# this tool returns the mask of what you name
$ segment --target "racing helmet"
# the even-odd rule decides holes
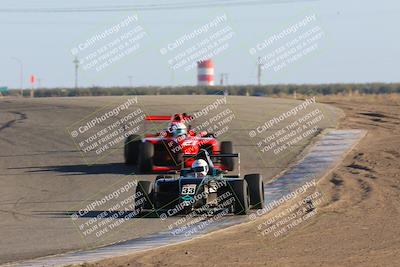
[[[185,124],[183,123],[171,123],[170,127],[173,135],[175,137],[182,135],[186,135],[187,133],[187,128]]]
[[[209,167],[206,161],[202,159],[198,159],[193,162],[191,167],[194,172],[197,176],[203,177],[206,176],[209,170]]]

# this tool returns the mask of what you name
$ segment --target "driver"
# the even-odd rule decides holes
[[[171,123],[170,126],[170,130],[173,136],[176,137],[187,134],[187,128],[185,124],[183,123],[177,122],[179,123]]]
[[[195,176],[198,177],[205,177],[207,174],[209,170],[209,167],[206,161],[202,159],[198,159],[193,162],[191,167],[194,172]]]

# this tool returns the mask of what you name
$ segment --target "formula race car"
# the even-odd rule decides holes
[[[183,161],[183,155],[190,155],[194,156],[202,149],[206,149],[210,155],[216,155],[222,153],[233,153],[233,145],[231,141],[218,142],[212,133],[208,133],[203,131],[197,133],[191,129],[189,122],[193,120],[192,116],[183,113],[170,116],[146,116],[144,120],[151,121],[170,121],[167,128],[154,134],[146,134],[143,139],[138,135],[131,135],[126,138],[124,149],[125,163],[131,165],[137,165],[139,171],[144,173],[155,172],[163,172],[180,169],[180,165],[184,162],[186,167],[190,167],[194,160],[193,157]],[[220,170],[234,170],[234,160],[231,158],[224,158],[219,162],[214,162]]]
[[[156,177],[155,182],[143,181],[138,182],[135,194],[135,208],[138,213],[147,211],[152,212],[156,211],[157,214],[163,213],[169,216],[181,214],[187,214],[193,211],[197,213],[224,210],[237,215],[243,215],[248,213],[249,209],[262,209],[264,206],[264,186],[261,174],[249,174],[242,177],[240,175],[227,175],[227,171],[222,170],[214,166],[212,158],[232,158],[239,157],[239,154],[228,154],[210,155],[207,150],[203,149],[195,156],[195,160],[190,168],[182,168],[179,175],[175,177],[167,175],[160,175]]]

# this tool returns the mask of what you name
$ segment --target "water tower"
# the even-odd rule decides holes
[[[214,84],[214,64],[212,60],[210,59],[206,59],[208,60],[200,61],[198,63],[198,85],[205,86],[213,86]]]

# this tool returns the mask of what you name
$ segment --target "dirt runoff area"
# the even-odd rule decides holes
[[[322,179],[314,189],[313,195],[319,194],[321,198],[313,203],[308,203],[305,211],[309,216],[303,216],[303,221],[297,224],[290,222],[290,213],[286,213],[287,223],[293,225],[284,232],[277,232],[275,227],[279,213],[283,209],[289,210],[294,214],[305,207],[298,207],[293,201],[249,223],[232,227],[222,231],[215,232],[188,242],[84,265],[89,266],[353,266],[400,266],[400,95],[374,96],[356,96],[339,96],[321,97],[317,100],[342,108],[346,115],[340,123],[340,128],[349,129],[364,129],[368,131],[366,136],[336,169]]]

